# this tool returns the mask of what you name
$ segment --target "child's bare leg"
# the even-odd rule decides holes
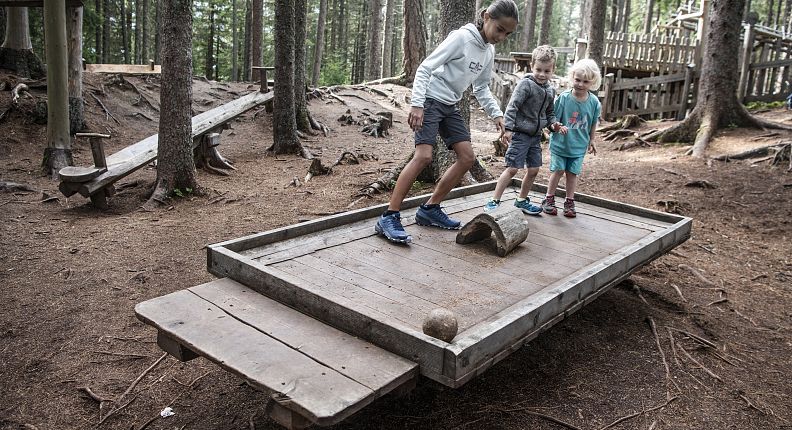
[[[494,193],[493,200],[500,200],[505,190],[509,184],[511,180],[516,174],[518,171],[518,169],[513,167],[508,167],[503,171],[498,180]]]
[[[575,191],[576,191],[577,175],[567,171],[566,174],[566,183],[565,181],[566,189],[566,199],[574,199]]]
[[[415,180],[423,169],[432,162],[432,146],[425,144],[416,145],[415,152],[413,157],[404,168],[398,177],[390,198],[388,210],[399,211],[402,203]]]
[[[530,191],[536,177],[540,168],[536,167],[534,168],[529,168],[527,169],[523,179],[519,195],[520,199],[525,199]]]
[[[439,204],[446,196],[459,182],[466,172],[472,167],[475,157],[471,143],[468,141],[455,143],[453,148],[457,156],[456,162],[449,167],[438,182],[432,195],[426,204]],[[417,171],[415,178],[419,174],[423,167]],[[431,146],[430,149],[430,163],[431,161]],[[429,146],[427,145],[418,145],[421,146]]]
[[[547,195],[555,195],[557,188],[559,182],[562,176],[566,171],[558,170],[551,173],[548,184]]]

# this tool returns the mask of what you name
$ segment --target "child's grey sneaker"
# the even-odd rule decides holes
[[[400,216],[399,212],[394,214],[386,215],[381,215],[375,227],[375,231],[389,240],[394,242],[407,244],[411,242],[411,236],[407,234],[402,225],[400,220]]]
[[[539,206],[530,203],[530,199],[526,199],[522,201],[515,200],[514,206],[522,210],[525,214],[537,216],[541,215],[543,209]]]
[[[557,215],[557,210],[555,206],[555,201],[554,196],[547,196],[541,203],[542,208],[544,212],[550,215]]]
[[[484,212],[489,212],[496,209],[500,206],[500,201],[494,200],[489,200],[484,206]]]
[[[428,208],[423,205],[421,205],[416,213],[415,219],[417,224],[424,226],[433,226],[453,230],[459,229],[461,225],[460,221],[449,218],[442,210],[439,205]]]

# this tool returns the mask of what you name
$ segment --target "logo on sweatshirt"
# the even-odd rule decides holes
[[[470,71],[477,74],[481,72],[483,69],[483,67],[481,63],[471,61],[469,65],[469,67]]]

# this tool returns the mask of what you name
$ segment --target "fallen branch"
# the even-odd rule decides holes
[[[710,370],[690,355],[688,351],[681,345],[679,347],[685,356],[695,364],[709,375],[718,381],[723,382],[723,380],[716,374]]]
[[[132,391],[137,384],[141,381],[143,377],[147,374],[167,357],[168,353],[163,353],[163,355],[156,361],[139,375],[125,391],[125,392],[115,400],[112,401],[117,404],[128,394]],[[127,406],[136,399],[137,395],[136,393],[128,402],[121,406],[116,407],[103,417],[100,417],[99,424],[101,424],[105,421],[111,416],[115,414]]]
[[[706,278],[703,274],[696,269],[688,265],[681,264],[677,267],[687,270],[695,277],[703,283],[714,287],[718,287],[715,283]]]
[[[663,408],[679,397],[675,396],[668,400],[663,404],[632,414],[626,416],[618,419],[612,423],[606,426],[601,428],[600,430],[605,430],[614,426],[622,422],[627,420],[644,414],[656,410]]]
[[[516,408],[512,409],[497,409],[500,411],[505,413],[514,412],[518,411],[528,413],[528,414],[540,417],[573,430],[582,430],[578,427],[573,425],[554,417],[547,415],[543,413],[532,410],[528,408]]]
[[[112,118],[119,126],[120,124],[119,120],[118,120],[107,108],[93,93],[89,93],[98,103],[102,108],[106,114],[106,119]]]
[[[711,341],[708,340],[702,337],[681,329],[669,326],[667,326],[668,328],[678,332],[687,336],[701,344],[707,347],[711,347],[712,348],[717,349],[717,345]]]
[[[683,295],[680,289],[677,285],[673,284],[670,285],[675,289],[675,290],[680,297],[684,302],[687,302],[687,300]]]
[[[647,319],[649,323],[650,327],[655,339],[657,348],[658,348],[664,367],[667,381],[670,381],[679,392],[681,392],[681,390],[673,379],[670,374],[670,370],[668,364],[666,360],[665,354],[662,348],[654,320],[650,316]],[[667,400],[671,398],[670,392],[667,389]]]

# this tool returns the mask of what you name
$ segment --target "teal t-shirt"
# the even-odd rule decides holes
[[[554,111],[558,121],[568,128],[568,133],[564,135],[555,132],[551,134],[550,143],[550,152],[560,156],[573,158],[584,156],[588,147],[591,133],[596,125],[601,113],[601,105],[595,94],[589,93],[587,100],[581,102],[576,99],[571,90],[567,90],[557,97],[554,103]]]

